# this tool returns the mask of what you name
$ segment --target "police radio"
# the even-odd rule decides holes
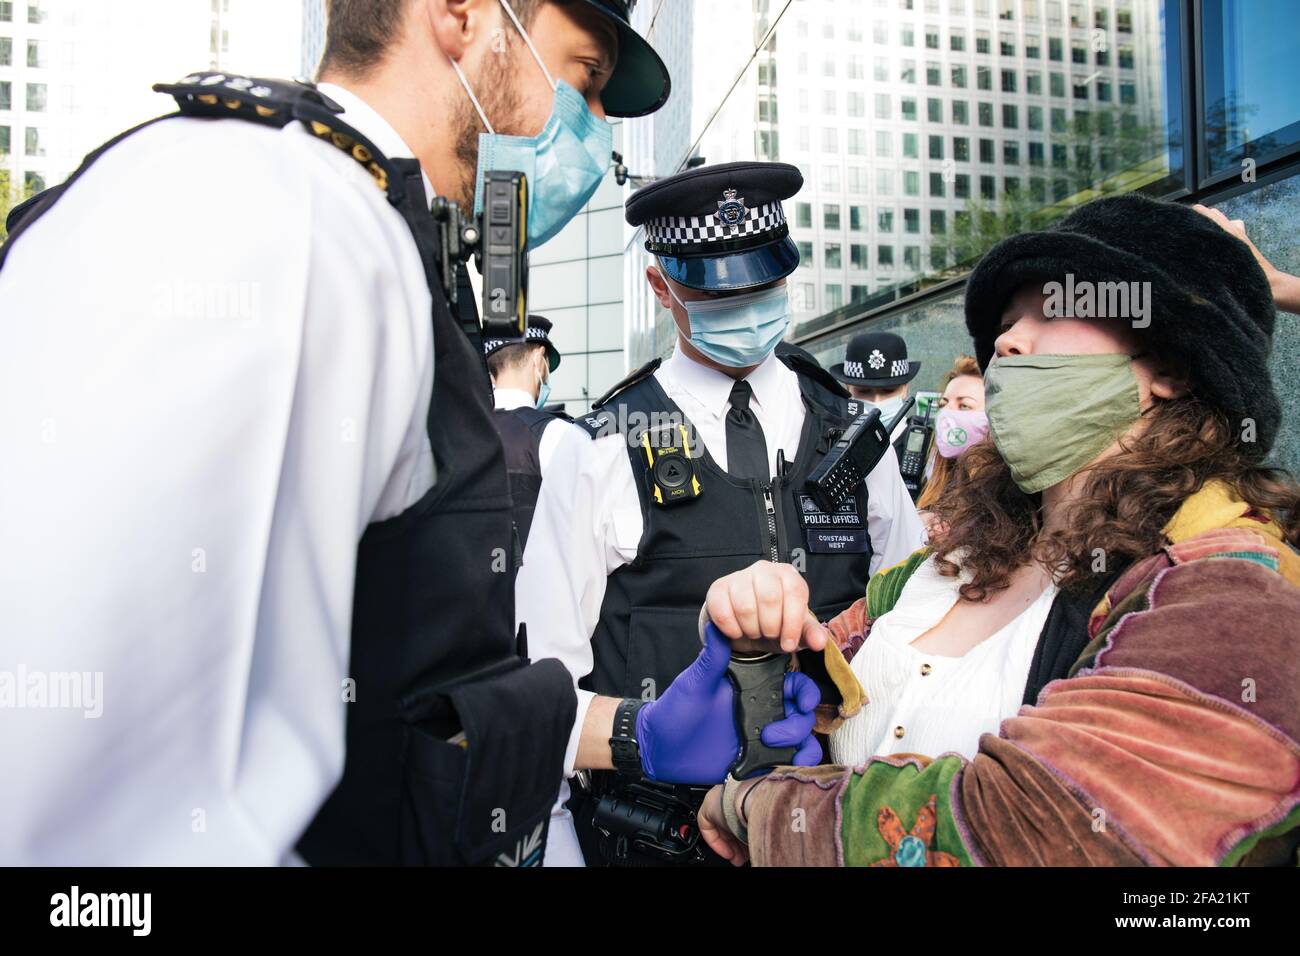
[[[910,418],[904,436],[902,453],[900,457],[900,472],[905,486],[914,502],[918,497],[925,483],[925,471],[933,435],[937,394],[924,393],[917,396],[920,414]]]
[[[477,216],[465,217],[457,204],[439,196],[433,201],[432,214],[440,230],[443,286],[451,305],[457,303],[457,285],[454,264],[467,261],[472,254],[483,281],[480,315],[483,335],[490,338],[523,338],[526,332],[528,268],[526,251],[528,196],[526,175],[516,171],[487,171],[484,175],[484,207]]]
[[[862,483],[888,449],[893,428],[909,411],[915,400],[909,398],[888,426],[882,424],[879,408],[872,408],[857,418],[839,438],[809,477],[806,488],[823,512],[833,514],[841,503]]]

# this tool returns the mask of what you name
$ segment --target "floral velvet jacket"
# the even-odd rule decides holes
[[[1224,486],[1213,483],[1188,500],[1165,529],[1166,547],[1129,567],[1095,608],[1088,624],[1089,642],[1066,678],[1048,683],[1034,703],[1003,722],[999,735],[985,734],[973,760],[954,755],[877,757],[860,767],[780,768],[737,795],[755,865],[963,866],[968,865],[1186,865],[1297,864],[1300,835],[1300,555],[1286,544],[1277,525],[1251,511]],[[874,577],[865,597],[831,623],[835,641],[850,659],[924,553]]]

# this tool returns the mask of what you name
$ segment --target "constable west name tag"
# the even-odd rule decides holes
[[[867,531],[858,507],[857,497],[852,497],[840,503],[833,513],[828,513],[820,509],[814,499],[810,495],[799,494],[800,520],[809,552],[826,554],[845,553],[867,553],[869,546]]]

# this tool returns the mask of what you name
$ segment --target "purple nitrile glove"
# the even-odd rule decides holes
[[[710,623],[705,626],[705,645],[694,663],[677,677],[659,699],[643,706],[637,715],[636,728],[643,771],[650,780],[696,785],[721,783],[739,754],[740,740],[736,727],[733,688],[726,675],[731,653],[731,642]],[[784,684],[785,719],[768,724],[762,731],[762,740],[771,747],[796,746],[795,765],[813,765],[821,761],[822,751],[812,734],[815,718],[813,712],[821,697],[815,683],[803,673],[786,673]]]

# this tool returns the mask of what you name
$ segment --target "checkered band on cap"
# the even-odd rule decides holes
[[[891,376],[895,377],[907,374],[910,368],[910,361],[905,359],[903,360],[894,360],[891,364]]]
[[[844,364],[844,374],[848,376],[860,378],[865,377],[865,370],[862,362],[854,361],[846,361]]]
[[[529,326],[526,330],[525,338],[531,340],[538,340],[545,341],[548,337],[547,331],[539,326]]]
[[[786,219],[780,202],[773,202],[746,209],[745,217],[732,227],[713,214],[700,217],[665,217],[645,222],[647,250],[654,251],[671,247],[699,247],[714,243],[751,238],[760,238],[765,241],[775,237],[767,234],[779,231],[783,234]]]

